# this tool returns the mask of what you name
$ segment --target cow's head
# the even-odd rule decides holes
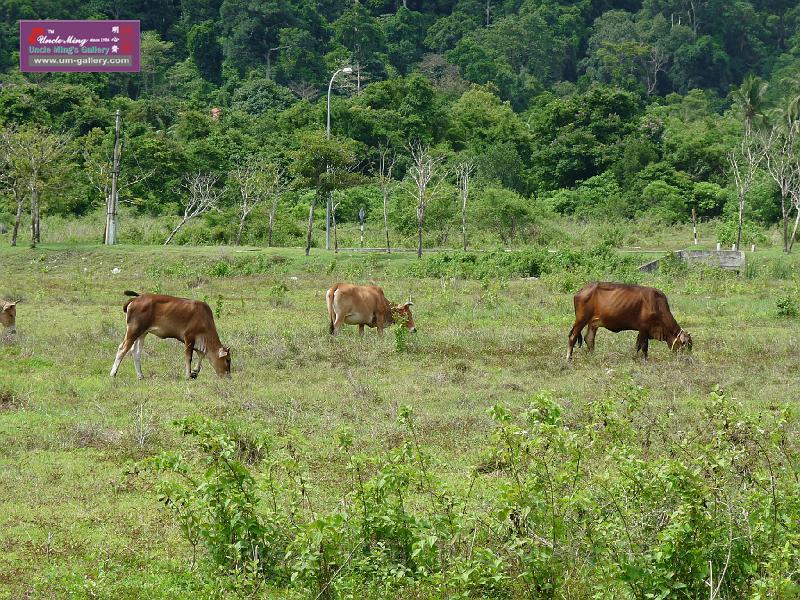
[[[0,300],[0,325],[2,325],[5,333],[12,334],[16,332],[16,327],[15,323],[16,317],[16,306],[17,302],[7,302]]]
[[[410,301],[396,306],[393,311],[393,317],[396,322],[404,323],[405,326],[410,332],[415,333],[416,329],[411,309],[410,307],[414,304]]]
[[[231,351],[229,347],[221,346],[217,352],[212,354],[212,363],[218,376],[222,377],[226,377],[230,376],[231,370]]]
[[[693,344],[691,334],[687,331],[681,329],[679,333],[673,342],[672,347],[673,351],[676,351],[681,348],[685,348],[691,352]]]

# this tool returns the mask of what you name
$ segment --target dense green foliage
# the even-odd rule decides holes
[[[297,0],[185,2],[68,2],[45,0],[23,3],[1,0],[0,70],[0,126],[54,130],[70,134],[70,145],[40,191],[44,214],[83,214],[104,203],[103,173],[110,154],[114,109],[122,109],[124,124],[121,199],[149,215],[177,215],[183,202],[181,184],[188,173],[217,172],[221,187],[234,167],[257,156],[289,170],[310,139],[325,128],[325,92],[332,71],[351,64],[356,72],[334,80],[332,111],[333,141],[356,153],[350,170],[363,175],[361,187],[349,188],[376,222],[382,221],[382,199],[365,180],[375,175],[379,145],[389,145],[400,157],[392,177],[403,180],[409,165],[406,144],[419,139],[447,157],[440,172],[452,180],[452,166],[467,159],[475,163],[473,228],[484,228],[504,244],[516,242],[501,222],[526,227],[536,209],[603,218],[629,218],[648,213],[666,222],[688,221],[691,207],[703,218],[734,218],[736,204],[726,155],[740,137],[743,123],[758,123],[769,108],[783,107],[797,95],[796,79],[800,73],[800,10],[793,2],[756,0],[602,0],[442,0],[435,2],[372,0]],[[143,24],[141,74],[19,74],[16,62],[16,18],[140,18]],[[746,220],[767,225],[780,219],[779,190],[762,171],[757,184],[749,193]],[[447,229],[461,221],[452,187],[443,186],[439,206],[425,221],[430,244],[447,240]],[[220,213],[204,217],[212,241],[233,240],[238,226],[233,194],[224,194]],[[277,219],[298,227],[312,196],[295,193],[282,199]],[[414,212],[410,194],[402,187],[391,194],[392,226],[401,232]],[[295,190],[314,188],[317,195],[338,185],[296,170]],[[0,203],[0,221],[10,225],[16,205],[8,189]],[[769,85],[750,86],[758,93],[737,93],[747,75],[759,76]],[[339,223],[354,222],[358,206],[337,214]],[[244,239],[262,241],[264,227],[247,228]],[[251,222],[262,220],[267,207],[260,206]],[[213,106],[222,109],[219,121],[210,117]],[[498,217],[494,212],[508,202],[514,204]]]
[[[349,482],[334,510],[316,513],[307,494],[310,482],[290,442],[249,435],[200,418],[181,421],[181,433],[194,439],[200,455],[197,463],[167,452],[144,463],[160,474],[159,498],[174,512],[192,547],[202,546],[223,582],[241,594],[269,586],[289,586],[312,598],[362,597],[539,598],[569,597],[622,598],[702,598],[706,595],[752,599],[794,597],[799,587],[790,575],[800,566],[800,547],[794,525],[800,517],[796,463],[798,450],[789,432],[796,428],[796,414],[787,406],[775,416],[753,415],[717,387],[709,396],[700,419],[688,431],[676,428],[674,415],[653,410],[648,391],[628,380],[585,408],[581,415],[568,415],[552,393],[538,393],[519,417],[498,404],[488,410],[495,424],[484,447],[483,459],[464,480],[450,485],[437,474],[445,466],[424,446],[410,406],[400,406],[397,417],[405,432],[400,447],[376,456],[355,452],[352,432],[339,430],[336,444],[346,460]],[[256,478],[245,463],[256,463],[264,475]]]

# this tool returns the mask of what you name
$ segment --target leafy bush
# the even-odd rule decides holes
[[[411,407],[400,407],[397,418],[406,435],[397,448],[372,457],[354,453],[352,435],[345,430],[336,436],[350,478],[343,496],[327,510],[313,511],[301,460],[294,441],[278,445],[199,418],[179,422],[180,432],[196,441],[197,461],[166,453],[146,462],[159,475],[159,499],[175,514],[191,546],[205,548],[207,560],[223,586],[235,587],[239,595],[266,586],[287,588],[305,597],[404,597],[413,589],[415,597],[551,598],[556,597],[640,598],[705,598],[711,581],[717,598],[794,598],[799,589],[791,574],[800,569],[800,539],[792,525],[800,519],[796,417],[788,407],[774,414],[752,415],[719,388],[702,405],[700,418],[683,419],[650,405],[648,391],[628,380],[572,415],[551,392],[537,393],[520,416],[499,405],[488,410],[495,424],[479,465],[459,481],[448,471],[447,484],[437,474],[446,470],[423,445]],[[242,440],[259,449],[260,475],[254,474],[240,462]]]
[[[762,245],[766,244],[768,238],[760,227],[751,221],[744,220],[742,226],[742,249],[751,244]],[[738,223],[735,219],[728,219],[720,222],[716,231],[718,242],[724,247],[730,248],[736,242]]]
[[[777,299],[776,304],[778,315],[784,317],[797,317],[800,313],[800,305],[795,297],[789,294],[785,294]]]

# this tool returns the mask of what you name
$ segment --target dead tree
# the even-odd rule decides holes
[[[747,196],[753,184],[757,170],[764,158],[766,145],[759,139],[759,135],[751,130],[746,129],[739,144],[727,154],[728,163],[733,176],[738,198],[738,220],[736,244],[735,248],[739,251],[741,244],[743,218]]]
[[[793,208],[795,212],[795,219],[792,231],[789,238],[787,251],[789,254],[792,250],[800,221],[800,190],[796,188],[790,190],[790,196]]]
[[[418,241],[418,248],[417,252],[418,258],[422,258],[423,240],[423,230],[425,214],[430,199],[436,192],[444,177],[438,173],[443,157],[432,155],[428,147],[418,141],[410,143],[408,147],[413,163],[408,172],[413,184],[412,193],[416,206]]]
[[[790,251],[789,229],[788,225],[791,212],[795,207],[793,200],[792,191],[797,189],[800,185],[800,165],[797,158],[798,148],[798,123],[788,118],[773,126],[769,135],[764,159],[766,170],[778,186],[781,197],[781,208],[783,235],[783,249],[786,254]]]
[[[285,170],[277,166],[273,166],[271,173],[271,185],[270,194],[272,201],[269,212],[268,229],[268,247],[272,247],[274,225],[275,223],[278,205],[281,198],[289,187]]]
[[[211,174],[199,174],[188,176],[185,181],[184,186],[187,193],[187,197],[181,221],[172,231],[163,245],[168,245],[179,230],[189,221],[215,208],[218,204],[220,196],[219,190],[215,187],[218,180],[218,176]]]
[[[236,205],[239,222],[234,245],[240,245],[246,220],[253,210],[266,199],[272,182],[268,168],[262,161],[251,157],[246,159],[244,164],[240,163],[230,174],[230,180],[236,188]]]
[[[388,146],[379,145],[379,154],[378,177],[383,200],[383,213],[387,253],[391,253],[390,238],[388,219],[388,206],[393,185],[392,173],[397,159],[396,154],[390,150]]]
[[[472,174],[474,170],[474,165],[469,161],[458,164],[456,168],[456,176],[460,199],[462,223],[462,232],[463,250],[466,252],[468,248],[467,231],[467,208],[469,192],[469,185]]]
[[[312,102],[319,94],[319,90],[312,84],[304,80],[300,80],[300,81],[289,83],[288,88],[302,100]]]

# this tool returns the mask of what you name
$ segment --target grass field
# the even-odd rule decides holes
[[[565,364],[566,336],[573,319],[571,295],[549,280],[475,281],[404,276],[409,255],[332,255],[317,250],[308,260],[297,250],[194,248],[58,246],[29,249],[0,248],[0,297],[19,299],[16,339],[0,344],[0,597],[204,598],[208,593],[202,575],[191,563],[191,550],[171,513],[158,501],[152,476],[130,474],[132,465],[167,448],[191,456],[194,448],[175,431],[174,420],[200,414],[253,434],[264,432],[295,444],[308,474],[310,500],[319,511],[336,506],[348,480],[347,463],[333,440],[346,427],[358,452],[375,454],[400,445],[404,435],[396,417],[400,406],[413,405],[419,439],[442,461],[442,476],[452,483],[467,479],[470,466],[481,462],[493,424],[486,411],[495,403],[522,412],[536,393],[549,389],[572,416],[609,394],[628,379],[649,389],[648,402],[653,409],[676,415],[676,424],[693,425],[714,386],[719,386],[755,412],[776,410],[797,400],[800,390],[797,366],[800,337],[799,319],[778,315],[778,299],[799,296],[798,259],[770,251],[752,256],[748,277],[703,270],[653,276],[642,280],[666,291],[678,322],[694,336],[694,353],[672,355],[665,344],[653,341],[647,363],[634,356],[635,334],[599,331],[594,355],[578,349],[573,368]],[[207,364],[197,381],[184,381],[181,345],[148,337],[143,358],[145,380],[137,381],[131,359],[125,359],[116,380],[107,375],[125,328],[122,290],[159,292],[207,300],[215,312],[221,340],[232,347],[233,379],[220,381]],[[381,338],[369,329],[362,341],[351,326],[337,340],[329,337],[324,294],[329,285],[339,280],[382,285],[391,301],[412,298],[418,332],[399,353],[392,331]],[[258,274],[246,275],[219,265],[260,257]],[[283,590],[261,593],[281,598]]]

